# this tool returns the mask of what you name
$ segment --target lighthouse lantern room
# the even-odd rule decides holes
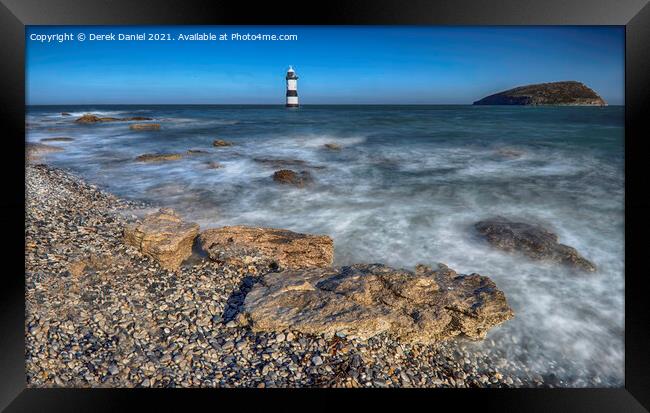
[[[297,82],[298,77],[291,65],[286,74],[286,107],[299,107],[298,101]]]

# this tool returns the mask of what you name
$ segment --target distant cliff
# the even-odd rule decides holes
[[[562,81],[529,85],[518,87],[485,97],[473,103],[475,105],[550,105],[603,106],[607,104],[597,93],[582,83],[575,81]]]

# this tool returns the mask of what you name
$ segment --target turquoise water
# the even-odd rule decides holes
[[[47,162],[70,170],[121,196],[171,207],[205,227],[236,224],[280,227],[302,232],[330,234],[335,242],[335,262],[341,265],[363,262],[379,262],[411,269],[415,264],[443,262],[460,272],[489,275],[506,294],[517,317],[489,333],[488,340],[468,347],[506,355],[511,361],[561,386],[623,386],[624,286],[624,107],[358,106],[306,106],[292,111],[279,106],[51,106],[27,108],[27,140],[36,142],[45,137],[66,136],[76,139],[69,143],[47,142],[66,149],[48,156]],[[535,262],[492,250],[473,235],[472,223],[497,214],[544,225],[558,234],[561,242],[573,246],[600,268],[595,275],[577,275],[557,266]],[[108,116],[149,116],[162,125],[159,131],[131,131],[126,122],[77,125],[72,121],[87,112]],[[309,171],[315,182],[302,190],[278,185],[270,178],[275,170],[284,168]],[[154,152],[182,152],[199,148],[210,152],[156,165],[134,162],[136,155]],[[305,164],[279,168],[259,159],[301,161]],[[233,147],[212,148],[213,139],[233,141]],[[342,146],[340,152],[323,148],[327,142]],[[220,170],[206,167],[210,160],[224,165]],[[74,116],[60,116],[64,110]]]

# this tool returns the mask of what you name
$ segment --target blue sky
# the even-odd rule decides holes
[[[609,104],[624,104],[624,28],[611,26],[539,27],[322,26],[318,27],[169,26],[165,27],[145,26],[28,26],[26,33],[27,104],[230,103],[284,104],[284,75],[289,64],[294,65],[299,77],[298,90],[302,104],[468,104],[489,94],[524,84],[565,80],[582,81],[601,95]],[[77,33],[170,33],[173,37],[182,32],[297,34],[298,41],[72,41],[45,43],[30,39],[32,34]]]

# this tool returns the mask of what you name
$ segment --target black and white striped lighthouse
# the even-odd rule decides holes
[[[286,75],[286,107],[299,107],[298,99],[297,86],[297,81],[298,77],[295,72],[291,65],[290,65]]]

